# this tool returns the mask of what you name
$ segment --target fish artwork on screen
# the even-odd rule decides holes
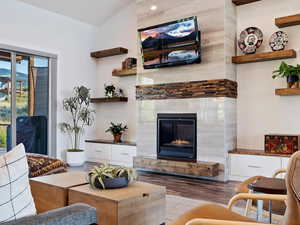
[[[198,27],[197,17],[190,17],[188,18],[179,20],[146,28],[140,29],[138,30],[140,35],[141,45],[143,56],[144,69],[149,69],[181,65],[192,64],[201,62],[201,33]]]

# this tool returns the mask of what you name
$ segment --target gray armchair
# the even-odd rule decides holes
[[[26,217],[5,223],[2,225],[92,225],[92,224],[96,225],[97,222],[96,209],[93,208],[85,204],[76,204],[59,209],[54,210],[34,216]]]

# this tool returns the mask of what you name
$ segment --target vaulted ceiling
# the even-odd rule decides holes
[[[136,0],[17,0],[37,7],[44,9],[72,18],[89,24],[95,25],[99,25],[103,23],[107,19],[115,14],[131,2]]]

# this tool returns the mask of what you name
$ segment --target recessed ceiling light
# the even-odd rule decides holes
[[[153,5],[149,8],[153,11],[157,10],[157,6],[155,5]]]

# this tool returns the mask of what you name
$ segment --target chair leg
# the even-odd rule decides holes
[[[250,210],[251,212],[252,204],[252,200],[250,199],[248,199],[246,205],[244,213],[244,216],[248,217]],[[249,192],[250,193],[252,193],[251,189]]]

